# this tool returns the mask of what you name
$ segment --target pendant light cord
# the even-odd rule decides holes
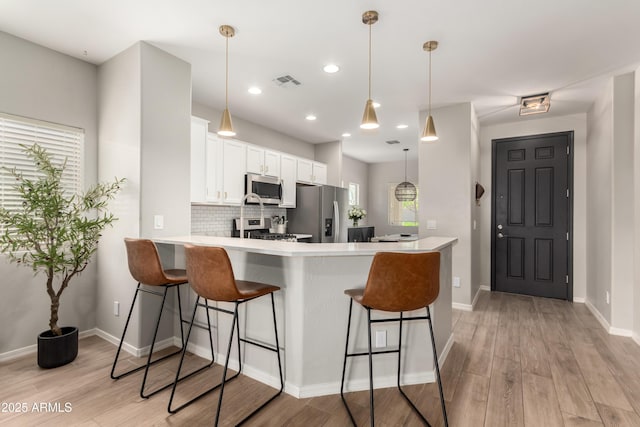
[[[371,99],[371,63],[372,43],[371,39],[372,35],[372,28],[371,30],[372,25],[370,21],[368,25],[369,29],[369,51],[368,72],[368,99]]]
[[[228,45],[229,37],[228,35],[225,37],[226,41],[226,47],[225,60],[226,64],[225,79],[225,109],[228,109],[228,74],[229,76],[228,67]]]
[[[429,116],[431,116],[431,91],[432,93],[431,86],[431,58],[432,50],[429,50],[429,67],[428,86],[429,92],[428,96],[429,104]]]

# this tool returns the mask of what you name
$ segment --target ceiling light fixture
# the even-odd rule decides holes
[[[361,125],[359,126],[363,129],[377,129],[379,126],[371,97],[371,26],[378,21],[378,13],[375,11],[368,11],[362,14],[362,22],[369,26],[369,33],[368,78],[368,98],[366,102],[365,108]]]
[[[395,127],[398,129],[404,129],[408,128],[408,125],[404,124],[400,124]]]
[[[258,95],[262,93],[262,91],[259,87],[253,86],[254,87],[250,87],[248,90],[249,93],[254,95]]]
[[[219,136],[230,137],[237,135],[233,129],[231,118],[228,108],[228,74],[229,76],[228,67],[228,44],[229,38],[234,36],[235,32],[234,28],[228,25],[221,25],[219,29],[220,34],[225,37],[226,43],[226,49],[225,60],[226,64],[225,79],[225,108],[223,112],[218,133]]]
[[[407,148],[402,149],[405,153],[405,177],[403,182],[397,185],[395,189],[395,196],[398,201],[414,201],[417,196],[417,191],[415,185],[407,181],[407,152],[410,150]]]
[[[521,98],[519,114],[521,116],[534,114],[545,113],[549,111],[550,105],[550,98],[549,93],[543,93],[545,94],[534,95]]]
[[[332,74],[337,72],[340,70],[339,66],[338,66],[334,64],[328,64],[324,66],[323,70],[327,73]]]
[[[431,97],[432,93],[431,86],[431,52],[438,48],[438,41],[428,41],[423,44],[423,50],[429,52],[429,62],[428,85],[428,115],[422,135],[420,139],[422,141],[434,141],[438,140],[433,119],[431,113]]]
[[[310,121],[314,121],[318,118],[316,116],[312,114],[308,114],[305,118],[306,120]]]
[[[352,135],[349,133],[344,133],[343,132],[342,137],[349,137]]]

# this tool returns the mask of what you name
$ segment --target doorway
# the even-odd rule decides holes
[[[492,206],[491,253],[492,273],[491,289],[497,291],[563,299],[571,301],[573,297],[572,266],[572,205],[573,131],[492,140],[492,181],[493,195]]]

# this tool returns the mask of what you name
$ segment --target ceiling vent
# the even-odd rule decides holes
[[[389,140],[384,142],[388,143],[387,144],[391,145],[395,144],[399,144],[401,142],[397,140]]]
[[[290,75],[284,75],[273,79],[273,82],[277,85],[281,87],[294,87],[299,86],[302,84],[301,83]]]

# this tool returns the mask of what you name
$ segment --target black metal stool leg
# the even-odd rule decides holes
[[[368,339],[368,348],[369,370],[369,378],[370,400],[370,423],[372,427],[375,425],[374,418],[374,402],[373,379],[373,361],[372,348],[371,325],[371,309],[367,307],[367,317]]]
[[[140,391],[140,398],[147,398],[156,393],[155,392],[145,395],[144,390],[152,357],[155,344],[164,306],[166,299],[168,288],[169,287],[165,286],[162,301],[160,307],[156,324],[150,348],[146,366]]]
[[[138,283],[134,297],[132,302],[125,325],[123,333],[118,347],[112,368],[110,375],[112,379],[116,380],[137,371],[138,370],[143,368],[141,367],[129,371],[117,376],[114,375],[115,370],[123,344],[124,338],[126,334],[135,304],[138,294],[141,285]]]
[[[342,371],[341,388],[340,390],[341,398],[350,418],[353,425],[355,426],[357,425],[344,396],[344,386],[346,369],[348,350],[350,330],[352,310],[353,304],[353,299],[349,298],[349,309],[347,329],[345,347],[343,367]]]
[[[443,416],[445,427],[448,427],[448,421],[442,385],[438,359],[435,342],[429,306],[426,307],[429,328],[432,345],[434,362],[435,362],[436,371],[439,390],[439,394],[442,407]]]
[[[219,422],[219,418],[221,410],[223,398],[224,389],[230,356],[231,349],[233,341],[234,331],[236,327],[236,323],[238,320],[238,309],[239,303],[235,301],[235,306],[233,316],[233,321],[230,332],[230,336],[229,341],[226,358],[222,379],[218,404],[214,425],[217,426]]]
[[[183,325],[184,319],[183,321],[183,316],[181,308],[181,302],[180,287],[176,285],[176,290],[178,302],[179,318],[179,322],[181,335],[181,339],[182,347],[186,346],[185,345],[184,336]]]

